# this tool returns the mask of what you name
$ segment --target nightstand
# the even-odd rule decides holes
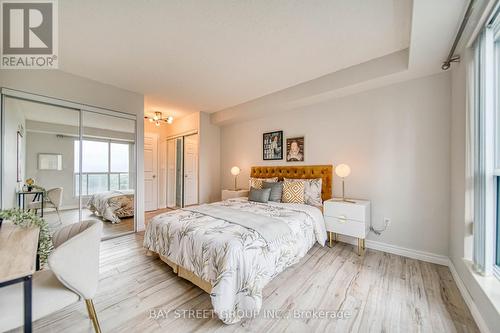
[[[238,189],[240,190],[222,190],[222,201],[233,198],[243,197],[247,197],[249,192],[248,190]]]
[[[337,241],[337,235],[340,234],[357,238],[358,242],[358,255],[362,254],[365,248],[365,240],[369,231],[371,211],[370,210],[370,202],[365,200],[349,200],[353,202],[348,202],[332,199],[331,199],[324,202],[324,216],[327,232],[329,233],[330,247],[332,247],[332,242]]]

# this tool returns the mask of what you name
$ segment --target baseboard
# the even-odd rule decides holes
[[[441,265],[448,266],[449,260],[448,256],[439,255],[432,253],[411,249],[372,240],[366,239],[366,247],[372,249],[380,251],[394,254],[410,258],[424,261]],[[354,238],[342,235],[338,235],[340,241],[343,242],[355,245],[357,245],[357,240]]]
[[[455,282],[460,292],[472,315],[479,329],[483,333],[491,333],[485,321],[468,290],[459,275],[452,261],[449,258],[448,262],[448,266]]]

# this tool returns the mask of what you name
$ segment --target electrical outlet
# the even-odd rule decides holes
[[[386,227],[391,225],[391,219],[389,218],[384,218],[384,223]]]

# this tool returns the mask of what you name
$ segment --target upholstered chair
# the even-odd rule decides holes
[[[92,299],[96,296],[99,277],[99,252],[102,230],[102,222],[97,220],[87,220],[63,227],[54,234],[53,239],[54,249],[48,259],[48,265],[50,269],[46,269],[35,272],[33,276],[32,319],[36,320],[64,308],[81,300],[85,300],[89,316],[96,332],[100,333],[100,327]],[[23,290],[22,283],[0,288],[0,333],[23,325]]]
[[[63,187],[57,187],[59,188],[54,188],[47,190],[43,200],[44,200],[43,205],[44,209],[47,208],[54,208],[58,216],[59,221],[61,224],[61,219],[60,215],[59,210],[62,204],[63,192]],[[37,201],[29,202],[28,205],[28,209],[34,209],[36,214],[38,210],[42,208],[41,199]]]

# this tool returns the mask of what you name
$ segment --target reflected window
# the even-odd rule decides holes
[[[129,172],[130,166],[130,153],[132,145],[128,143],[118,143],[109,141],[87,140],[82,140],[82,170],[81,177],[82,189],[81,194],[85,196],[111,190],[124,190],[130,188],[130,176]],[[80,140],[75,140],[74,145],[75,157],[74,155],[75,191],[75,196],[79,195],[80,178],[78,171],[80,164],[79,158],[80,156]]]

